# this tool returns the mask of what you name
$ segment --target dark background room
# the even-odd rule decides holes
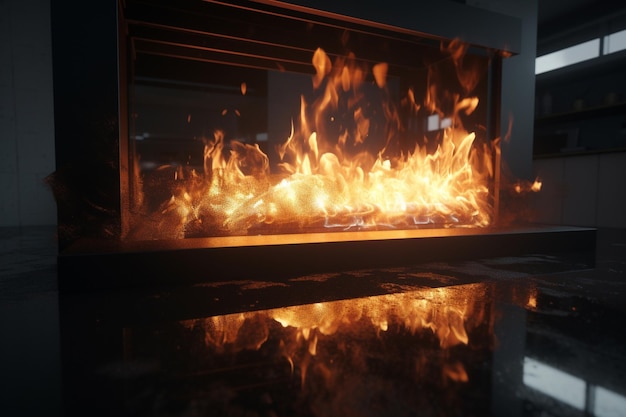
[[[55,0],[0,0],[0,249],[0,415],[17,416],[626,416],[626,337],[621,327],[626,317],[626,4],[601,0],[463,0],[360,2],[313,0],[282,1],[102,0],[95,4]],[[360,219],[338,233],[287,233],[276,238],[273,220],[255,229],[246,217],[226,232],[210,212],[181,227],[176,216],[191,217],[193,192],[179,187],[196,176],[191,167],[216,166],[218,142],[195,137],[218,122],[252,140],[229,151],[255,153],[254,165],[241,164],[243,172],[264,179],[262,151],[279,149],[270,137],[290,135],[288,123],[277,128],[277,116],[293,111],[286,102],[300,105],[297,88],[310,88],[311,60],[317,40],[303,32],[333,35],[374,62],[386,47],[396,53],[386,85],[374,68],[368,93],[400,90],[413,62],[405,48],[419,48],[439,66],[439,39],[466,39],[488,77],[475,88],[491,102],[466,121],[499,138],[495,143],[494,216],[504,227],[432,226],[416,215],[414,231],[369,231]],[[199,13],[227,10],[204,27]],[[250,17],[239,29],[218,23]],[[220,59],[232,52],[232,66],[221,72]],[[266,70],[271,54],[276,54],[280,71]],[[212,32],[224,31],[218,43],[210,46]],[[372,133],[378,126],[373,115],[367,125]],[[430,82],[434,74],[414,70]],[[436,119],[441,132],[449,119]],[[290,99],[270,101],[279,92]],[[418,127],[439,140],[424,123]],[[318,151],[309,139],[308,152]]]

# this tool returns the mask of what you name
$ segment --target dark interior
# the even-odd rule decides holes
[[[443,416],[626,416],[624,305],[626,269],[623,181],[623,51],[536,76],[531,73],[535,57],[586,39],[591,31],[602,35],[623,29],[624,6],[595,0],[478,2],[461,0],[370,3],[319,0],[197,1],[134,0],[91,2],[42,0],[42,11],[28,3],[0,2],[0,131],[17,147],[6,155],[2,180],[7,188],[0,213],[9,220],[14,200],[22,214],[17,226],[0,228],[0,328],[3,378],[0,414],[26,416]],[[457,36],[467,41],[470,65],[478,64],[486,75],[476,87],[486,100],[464,124],[477,126],[487,142],[500,131],[512,135],[502,143],[502,178],[494,198],[505,226],[486,229],[437,227],[406,230],[351,230],[340,233],[222,236],[191,234],[178,239],[120,240],[133,226],[138,171],[150,182],[152,208],[171,195],[172,174],[203,166],[203,137],[222,127],[233,138],[273,151],[272,141],[290,134],[283,121],[294,111],[286,98],[277,112],[272,76],[285,91],[309,83],[314,73],[310,57],[321,44],[333,59],[351,50],[362,64],[389,61],[389,79],[399,93],[411,85],[418,94],[428,67],[454,74],[454,66],[441,48]],[[36,158],[47,151],[36,139],[45,126],[42,83],[48,83],[54,116],[46,134],[54,141],[56,170],[45,179],[59,216],[54,225],[25,224],[38,189],[25,187],[45,166]],[[534,178],[537,172],[545,182],[540,194],[518,194],[509,178]],[[425,131],[424,108],[412,128],[436,142],[438,133]],[[21,171],[19,188],[7,183],[14,163]],[[514,107],[515,125],[507,131],[507,113]],[[550,95],[552,108],[543,107],[546,94]],[[49,51],[37,49],[47,39]]]

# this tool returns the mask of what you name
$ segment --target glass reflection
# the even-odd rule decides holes
[[[523,382],[526,386],[558,401],[573,407],[578,410],[585,411],[585,415],[600,417],[611,417],[626,416],[626,397],[603,387],[594,385],[578,377],[535,359],[527,357],[524,359],[523,376]]]

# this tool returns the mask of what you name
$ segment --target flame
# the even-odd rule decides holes
[[[533,288],[529,291],[528,300],[525,306],[531,309],[536,309],[537,307],[537,302],[538,292],[536,288]]]
[[[532,183],[528,182],[518,181],[513,185],[513,189],[517,194],[521,194],[531,192],[537,192],[541,191],[542,185],[542,181],[537,178]]]
[[[441,47],[449,53],[465,95],[450,95],[435,81],[428,86],[423,103],[418,103],[414,87],[408,88],[398,105],[391,99],[389,65],[383,61],[372,65],[358,61],[352,54],[332,60],[322,48],[316,49],[312,57],[314,94],[310,97],[301,96],[300,118],[291,122],[291,134],[275,150],[280,159],[276,165],[280,172],[273,172],[267,154],[256,144],[247,144],[237,140],[226,141],[224,131],[215,131],[213,137],[205,140],[204,173],[193,172],[188,183],[180,182],[187,197],[174,196],[162,207],[161,212],[180,216],[178,221],[159,222],[173,228],[169,236],[179,236],[192,227],[199,227],[211,235],[228,235],[266,233],[284,230],[345,230],[353,228],[416,228],[437,225],[441,227],[488,227],[493,221],[494,156],[499,150],[499,140],[476,142],[477,134],[463,129],[462,117],[472,114],[481,104],[472,93],[478,79],[478,72],[464,56],[466,46],[458,41]],[[419,112],[431,113],[438,122],[436,138],[413,138],[399,119],[403,105],[414,120]],[[247,83],[241,83],[241,94],[246,95]]]
[[[535,180],[531,186],[531,191],[535,192],[539,192],[540,191],[542,186],[542,183],[539,179]]]
[[[462,363],[458,362],[453,363],[445,365],[443,372],[446,377],[453,381],[460,382],[468,382],[469,378],[467,373]]]
[[[320,86],[322,82],[331,70],[332,65],[330,59],[326,54],[321,48],[317,48],[313,55],[312,62],[316,72],[315,76],[313,79],[313,85],[316,89]]]

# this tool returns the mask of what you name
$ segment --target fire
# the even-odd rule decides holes
[[[533,182],[518,182],[514,184],[513,189],[517,194],[521,194],[529,192],[539,192],[542,187],[542,181],[538,178]]]
[[[435,82],[428,86],[423,102],[419,104],[413,85],[405,90],[399,102],[392,100],[398,88],[391,89],[390,70],[388,63],[363,64],[352,55],[332,59],[319,47],[313,54],[313,97],[302,95],[299,119],[291,121],[291,134],[276,148],[278,172],[273,172],[268,155],[257,145],[227,139],[223,131],[216,131],[213,137],[205,140],[203,173],[193,171],[180,179],[172,197],[159,211],[169,217],[157,222],[165,236],[183,236],[190,230],[200,230],[206,235],[237,235],[277,233],[295,231],[433,227],[487,227],[494,221],[493,196],[495,163],[499,142],[477,141],[477,132],[466,132],[462,122],[463,117],[470,115],[480,106],[479,99],[471,94],[479,79],[474,68],[468,75],[462,58],[465,51],[462,44],[455,42],[442,49],[449,54],[464,95],[447,93]],[[415,121],[419,111],[428,111],[436,125],[437,138],[416,137],[401,121],[401,114]],[[248,90],[246,83],[241,83],[241,92],[244,96]]]
[[[531,309],[536,309],[537,307],[537,300],[538,292],[536,288],[531,288],[530,292],[529,290],[528,300],[525,306]]]

